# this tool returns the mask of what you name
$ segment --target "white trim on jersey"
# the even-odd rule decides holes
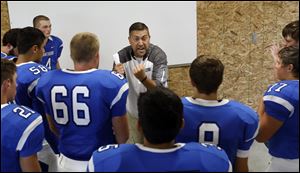
[[[5,104],[1,104],[1,109],[2,109],[10,104],[6,103]]]
[[[42,123],[42,117],[40,116],[38,117],[32,122],[31,123],[24,131],[19,141],[16,149],[17,151],[21,151],[24,145],[27,140],[27,139],[32,132],[36,127]]]
[[[32,91],[36,86],[38,82],[39,78],[35,80],[29,85],[29,86],[27,90],[27,93],[29,97],[31,97],[30,94]]]
[[[45,104],[45,101],[41,99],[41,98],[37,96],[37,99],[44,104]]]
[[[242,150],[238,149],[237,152],[236,157],[243,158],[247,158],[249,155],[249,151],[251,150]]]
[[[258,122],[258,126],[253,136],[253,137],[250,138],[245,140],[245,142],[247,142],[255,138],[257,135],[259,131],[260,124]]]
[[[175,148],[167,149],[160,149],[150,148],[138,143],[134,144],[141,150],[155,153],[168,153],[173,152],[180,149],[185,146],[185,143],[178,143],[174,144],[177,146]]]
[[[222,106],[228,103],[229,101],[228,99],[224,99],[220,102],[216,100],[206,100],[198,98],[194,99],[191,97],[185,97],[188,101],[194,104],[198,104],[196,105],[211,107]]]
[[[229,167],[227,172],[232,172],[232,165],[229,159],[228,160]]]
[[[88,70],[82,71],[74,71],[67,69],[62,69],[63,72],[73,74],[79,74],[90,73],[95,71],[99,69],[93,68]]]
[[[94,167],[94,163],[93,159],[94,161],[93,157],[93,155],[89,161],[88,166],[89,172],[95,172]]]
[[[6,55],[3,57],[5,57],[9,56],[4,52],[1,51],[1,54]]]
[[[128,83],[125,83],[120,89],[117,95],[113,100],[111,104],[110,109],[120,100],[124,92],[126,92],[128,89],[129,88]]]
[[[292,116],[294,111],[294,107],[291,103],[284,99],[277,96],[269,95],[267,95],[263,97],[263,100],[266,101],[271,101],[278,104],[283,106],[288,110],[291,112],[289,116],[290,117]]]
[[[19,67],[26,64],[36,63],[32,61],[28,61],[30,62],[25,62],[20,64],[16,64],[17,67]]]

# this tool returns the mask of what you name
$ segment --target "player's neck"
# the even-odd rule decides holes
[[[28,62],[33,61],[32,58],[32,56],[25,54],[19,54],[17,58],[16,64],[19,64]]]
[[[286,78],[282,80],[299,80],[299,78],[295,77],[294,76],[294,75],[290,73],[289,75],[285,77]]]
[[[5,94],[1,93],[1,105],[4,104],[6,104],[8,101],[7,96],[6,98]]]
[[[74,70],[77,71],[86,71],[94,68],[94,65],[84,64],[74,64]]]
[[[175,148],[176,146],[174,140],[172,142],[159,144],[153,144],[149,142],[144,138],[144,144],[142,144],[146,147],[157,149],[168,149]]]
[[[45,40],[46,44],[48,41],[50,36],[48,37],[46,37]]]
[[[194,98],[198,98],[206,100],[217,100],[217,92],[208,94],[203,93],[195,92],[192,97]]]

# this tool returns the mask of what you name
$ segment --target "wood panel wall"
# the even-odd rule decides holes
[[[273,42],[277,42],[281,40],[281,33],[282,29],[286,24],[299,18],[299,2],[295,1],[231,1],[197,1],[197,54],[213,54],[222,60],[225,66],[225,70],[224,81],[219,90],[219,97],[233,99],[240,101],[256,109],[258,104],[258,100],[266,89],[268,85],[274,82],[273,71],[272,67],[273,63],[269,52],[264,48]],[[180,96],[190,96],[193,92],[188,75],[189,67],[174,67],[169,69],[169,87],[173,90]],[[10,28],[8,10],[6,1],[1,1],[1,40],[4,33]]]

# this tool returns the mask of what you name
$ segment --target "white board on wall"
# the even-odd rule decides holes
[[[128,45],[128,31],[131,24],[138,21],[144,23],[149,27],[151,38],[151,43],[159,46],[166,52],[168,59],[168,65],[176,65],[190,63],[196,56],[197,41],[196,30],[196,1],[181,2],[173,1],[144,1],[128,2],[124,1],[116,2],[104,1],[94,2],[86,1],[88,2],[53,1],[8,1],[9,15],[11,24],[11,28],[19,27],[32,26],[32,19],[37,15],[43,14],[47,16],[51,19],[52,27],[52,34],[61,38],[64,43],[64,48],[60,60],[60,64],[62,68],[72,68],[73,64],[70,58],[69,44],[72,37],[79,32],[94,32],[100,39],[100,68],[105,69],[111,69],[113,62],[112,55],[124,47]]]

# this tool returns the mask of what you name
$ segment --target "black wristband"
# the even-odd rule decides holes
[[[139,82],[143,83],[147,78],[147,76],[146,76]]]

